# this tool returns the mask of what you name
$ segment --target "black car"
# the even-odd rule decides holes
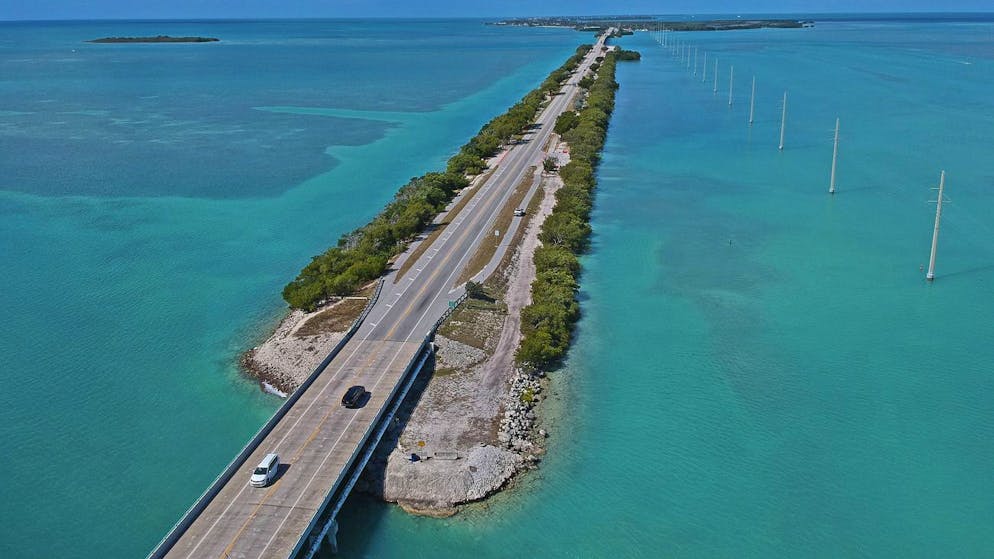
[[[365,386],[357,385],[349,388],[346,392],[342,399],[342,405],[347,408],[356,408],[360,407],[366,393]]]

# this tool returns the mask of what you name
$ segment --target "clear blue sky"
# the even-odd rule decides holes
[[[500,0],[485,2],[477,0],[0,0],[0,20],[38,19],[171,18],[376,17],[484,17],[550,15],[582,15],[610,13],[644,14],[741,13],[901,12],[922,11],[993,11],[994,3],[990,0],[861,0],[678,0],[631,0],[619,3],[588,0]]]

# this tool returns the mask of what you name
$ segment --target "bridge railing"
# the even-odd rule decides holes
[[[192,506],[186,512],[149,555],[149,559],[159,559],[164,557],[218,493],[231,479],[244,462],[258,447],[323,371],[338,354],[355,333],[368,315],[379,296],[385,279],[381,278],[378,282],[375,290],[362,312],[353,322],[343,338],[336,345],[329,354],[285,401],[231,462]]]

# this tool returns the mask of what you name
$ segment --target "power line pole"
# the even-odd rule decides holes
[[[840,120],[837,116],[836,122],[834,140],[833,156],[831,169],[830,186],[829,193],[834,194],[836,190],[836,173],[839,139],[839,134]]]
[[[754,112],[755,98],[756,80],[754,75],[752,81],[751,94],[750,101],[749,124],[752,125],[754,121]]]
[[[787,91],[784,92],[783,101],[782,118],[781,123],[779,148],[778,149],[782,151],[784,148],[785,128],[785,124],[787,113]]]
[[[940,174],[940,181],[938,189],[938,196],[936,202],[937,206],[934,227],[929,264],[926,279],[929,281],[934,281],[934,273],[937,248],[937,242],[940,228],[941,214],[943,199],[945,175],[945,171],[943,169]]]

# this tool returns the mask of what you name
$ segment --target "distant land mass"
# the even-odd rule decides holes
[[[650,16],[626,16],[615,18],[566,17],[540,17],[507,19],[492,24],[497,25],[567,27],[585,31],[602,31],[610,27],[615,27],[627,32],[636,31],[662,30],[681,31],[713,31],[770,28],[799,28],[813,26],[813,22],[787,19],[748,19],[693,21],[666,21],[654,19]]]
[[[220,39],[211,37],[175,37],[163,35],[149,37],[107,37],[86,41],[90,43],[193,43],[216,42]]]

